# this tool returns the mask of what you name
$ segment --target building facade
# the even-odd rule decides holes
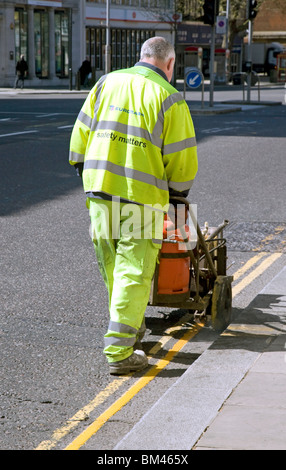
[[[254,21],[253,30],[253,41],[266,43],[277,42],[282,44],[286,49],[286,4],[285,0],[264,0]]]
[[[77,83],[77,72],[84,59],[88,58],[92,66],[92,77],[93,81],[99,78],[105,71],[105,48],[108,30],[108,35],[112,52],[110,65],[112,70],[133,65],[138,60],[142,43],[148,38],[155,35],[161,35],[174,42],[175,25],[180,16],[173,13],[173,0],[163,0],[164,7],[160,6],[160,0],[109,0],[107,9],[106,0],[2,0],[0,6],[0,54],[1,58],[0,77],[0,87],[12,87],[15,79],[15,68],[17,60],[23,55],[28,64],[28,73],[26,83],[27,87],[75,87]]]
[[[15,64],[23,54],[28,65],[27,85],[35,87],[61,85],[67,86],[69,78],[69,72],[77,63],[80,52],[80,41],[71,39],[83,36],[83,13],[80,2],[73,0],[21,0],[11,1],[2,0],[0,7],[0,52],[1,56],[0,79],[0,86],[12,86],[15,78]]]
[[[174,0],[110,0],[109,17],[109,41],[107,41],[107,30],[106,23],[107,13],[105,0],[86,0],[85,7],[85,45],[83,53],[90,60],[95,80],[102,74],[106,67],[105,44],[109,42],[111,50],[111,58],[110,69],[114,70],[131,66],[139,60],[141,46],[145,40],[152,36],[159,35],[166,37],[169,41],[174,42],[174,35],[176,19],[173,8]]]
[[[211,29],[208,25],[194,21],[193,17],[199,16],[200,3],[196,0],[185,0],[186,11],[193,13],[183,17],[175,11],[176,0],[109,0],[106,5],[106,0],[0,0],[0,87],[10,87],[14,85],[16,62],[23,54],[28,63],[28,74],[25,86],[41,88],[46,87],[73,88],[78,86],[78,71],[81,64],[86,58],[92,63],[92,84],[106,71],[106,45],[108,38],[110,43],[109,70],[113,70],[131,66],[138,61],[142,43],[148,38],[155,35],[163,35],[174,44],[177,52],[176,69],[176,78],[183,78],[185,67],[192,66],[199,66],[208,78]],[[254,22],[253,40],[267,42],[277,41],[286,42],[284,0],[265,0]],[[218,77],[224,72],[225,53],[222,35],[216,34],[216,45],[215,72]],[[241,68],[241,38],[230,55],[236,62],[230,71],[235,72]]]

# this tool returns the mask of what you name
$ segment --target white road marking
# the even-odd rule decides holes
[[[20,135],[32,133],[36,133],[39,131],[35,130],[30,130],[32,131],[26,131],[13,133],[0,135],[0,139],[2,137],[6,137],[11,136]]]

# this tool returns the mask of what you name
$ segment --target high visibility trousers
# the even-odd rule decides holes
[[[89,210],[91,222],[91,234],[100,271],[108,291],[110,319],[107,333],[104,338],[105,345],[104,349],[108,362],[120,361],[130,356],[133,352],[133,347],[138,336],[138,332],[144,320],[144,316],[149,298],[152,279],[161,245],[163,226],[163,213],[158,211],[150,217],[151,209],[147,209],[148,216],[145,208],[136,204],[128,204],[111,201],[88,198],[87,203]]]

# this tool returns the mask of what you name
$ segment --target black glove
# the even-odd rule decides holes
[[[76,170],[77,176],[81,177],[82,179],[83,165],[85,165],[81,162],[74,165],[74,166]]]

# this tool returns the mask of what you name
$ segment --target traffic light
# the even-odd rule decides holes
[[[204,24],[213,25],[215,24],[216,20],[216,16],[218,16],[219,6],[219,0],[205,0],[203,7],[204,12],[203,19]]]
[[[256,6],[257,8],[257,1],[255,0],[248,0],[248,16],[247,14],[248,20],[252,21],[256,16],[257,14]]]

